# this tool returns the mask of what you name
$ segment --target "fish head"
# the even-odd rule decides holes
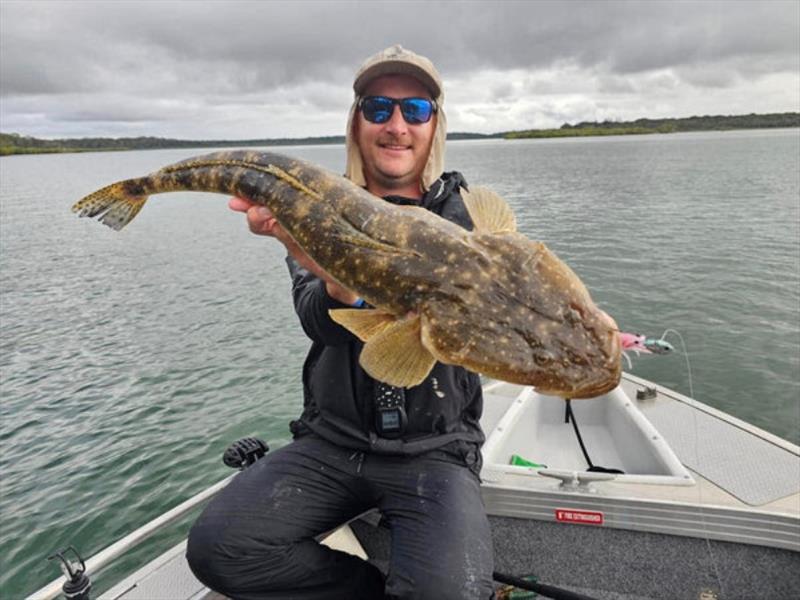
[[[534,242],[517,233],[485,234],[473,236],[472,242],[479,254],[464,253],[465,263],[457,272],[461,274],[444,291],[444,296],[438,299],[434,296],[421,310],[423,343],[439,361],[460,365],[477,372],[506,381],[534,386],[541,393],[569,398],[588,398],[602,395],[617,386],[621,375],[621,349],[618,329],[614,321],[594,304],[586,288],[571,269],[559,259],[541,242]]]

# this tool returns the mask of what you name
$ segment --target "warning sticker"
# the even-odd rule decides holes
[[[556,520],[560,522],[578,523],[582,524],[597,525],[603,525],[604,519],[603,513],[599,512],[565,509],[556,509],[555,514]]]

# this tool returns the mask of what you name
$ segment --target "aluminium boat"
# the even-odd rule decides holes
[[[491,523],[497,572],[531,577],[569,593],[600,599],[792,599],[800,597],[800,447],[693,399],[625,372],[619,386],[598,399],[571,402],[540,395],[528,387],[493,381],[484,382],[485,404],[482,425],[488,437],[483,448],[482,491]],[[185,540],[94,597],[103,600],[223,600],[195,579],[185,560]],[[389,535],[376,511],[370,511],[319,538],[322,543],[383,563],[388,559]],[[227,484],[225,479],[87,560],[82,567],[72,563],[74,570],[93,576],[134,545],[200,505]],[[60,577],[28,598],[39,600],[59,597],[65,579]]]

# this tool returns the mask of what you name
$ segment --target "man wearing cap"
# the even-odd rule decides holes
[[[212,588],[236,599],[282,598],[364,600],[385,598],[487,599],[492,597],[492,541],[479,487],[482,398],[479,376],[458,367],[437,363],[426,380],[412,388],[394,388],[371,379],[357,363],[363,343],[329,318],[328,309],[365,305],[355,294],[339,285],[295,245],[266,209],[232,198],[230,208],[246,213],[252,232],[275,237],[287,247],[296,313],[313,344],[303,367],[304,409],[299,419],[291,423],[293,442],[271,453],[237,476],[208,506],[192,528],[187,549],[188,562],[198,578]],[[366,60],[354,80],[355,98],[348,118],[346,177],[389,202],[421,206],[469,229],[472,225],[459,194],[466,183],[458,172],[443,173],[446,130],[441,77],[428,59],[394,45]],[[371,563],[316,543],[315,537],[375,507],[391,532],[391,557],[387,574]]]

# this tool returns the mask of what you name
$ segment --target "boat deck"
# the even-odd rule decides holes
[[[99,600],[150,600],[157,599],[180,600],[226,600],[226,596],[210,590],[197,580],[191,571],[185,558],[186,541],[183,541],[102,595]],[[349,527],[344,526],[325,538],[324,542],[328,545],[366,559],[366,554]]]
[[[796,446],[719,411],[663,389],[659,395],[672,401],[641,401],[639,408],[671,446],[683,464],[743,504],[798,514],[800,510],[800,463]],[[634,398],[638,387],[631,379],[623,385]],[[728,498],[725,503],[734,503]]]

